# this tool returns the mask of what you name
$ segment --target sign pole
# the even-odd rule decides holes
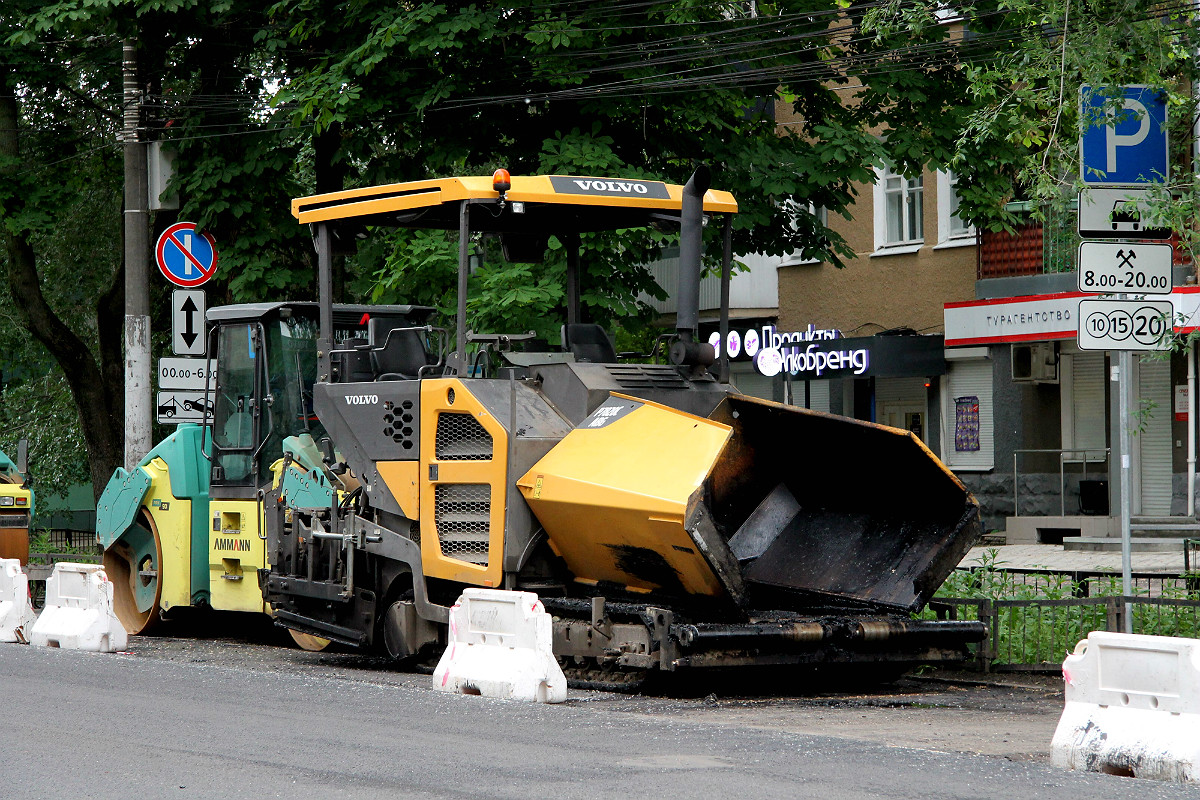
[[[151,447],[151,379],[149,295],[148,273],[149,269],[147,159],[144,145],[139,139],[141,102],[137,74],[137,49],[135,40],[126,40],[123,45],[123,102],[124,108],[123,143],[125,204],[124,211],[125,322],[124,327],[125,362],[125,392],[124,467],[131,471]]]
[[[1130,430],[1132,397],[1132,353],[1128,350],[1120,350],[1118,358],[1118,372],[1120,463],[1120,513],[1122,560],[1122,592],[1125,597],[1131,596],[1131,456],[1132,438]],[[1123,628],[1124,633],[1132,633],[1132,606],[1127,600],[1124,605]]]

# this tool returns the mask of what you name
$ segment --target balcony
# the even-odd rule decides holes
[[[1079,243],[1075,210],[1064,212],[1051,212],[1044,221],[1030,221],[1018,227],[1014,233],[984,231],[980,234],[977,252],[977,273],[976,296],[980,299],[1077,291],[1076,272]],[[1176,286],[1195,282],[1195,271],[1177,235],[1171,238]]]
[[[1052,212],[1045,221],[1030,221],[1018,227],[1015,233],[986,231],[981,233],[977,262],[977,279],[981,280],[1074,272],[1080,238],[1076,232],[1076,220],[1074,212]]]

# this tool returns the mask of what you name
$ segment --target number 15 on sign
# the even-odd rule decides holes
[[[1081,300],[1079,308],[1078,346],[1082,350],[1123,350],[1136,351],[1167,350],[1171,348],[1173,327],[1173,306],[1170,300]]]

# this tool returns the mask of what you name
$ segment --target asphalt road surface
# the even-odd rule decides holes
[[[435,692],[427,675],[400,673],[352,652],[312,653],[240,639],[185,638],[134,637],[128,654],[97,654],[0,644],[0,798],[521,798],[674,798],[855,800],[859,798],[983,799],[1048,798],[1108,799],[1197,797],[1200,789],[1123,777],[1065,772],[1049,766],[1046,753],[1062,702],[1054,681],[1023,680],[1030,685],[1002,686],[912,678],[886,690],[829,692],[809,687],[735,679],[697,696],[636,696],[571,690],[567,704],[544,706]]]

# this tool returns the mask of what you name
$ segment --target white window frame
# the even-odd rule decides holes
[[[791,212],[792,219],[788,222],[792,229],[796,230],[795,216],[804,213],[817,217],[818,222],[823,226],[827,226],[827,210],[824,206],[819,207],[810,202],[802,204],[792,200],[787,200],[784,207]],[[809,265],[817,265],[823,263],[820,259],[806,259],[801,256],[801,251],[797,250],[782,257],[778,267]]]
[[[874,217],[875,251],[871,256],[882,256],[916,252],[924,246],[923,226],[924,220],[924,194],[923,175],[915,178],[896,173],[890,165],[876,168],[877,179],[874,188]],[[892,240],[888,233],[888,198],[899,195],[901,216],[899,223],[902,237]],[[910,210],[913,204],[905,201],[914,196],[916,200],[916,206],[920,218],[915,226],[917,238],[907,238],[902,235],[913,226]],[[897,188],[888,188],[891,181],[897,183]]]
[[[957,218],[957,193],[956,189],[958,178],[952,171],[937,171],[938,242],[935,249],[976,245],[977,239],[975,227],[964,223]]]

